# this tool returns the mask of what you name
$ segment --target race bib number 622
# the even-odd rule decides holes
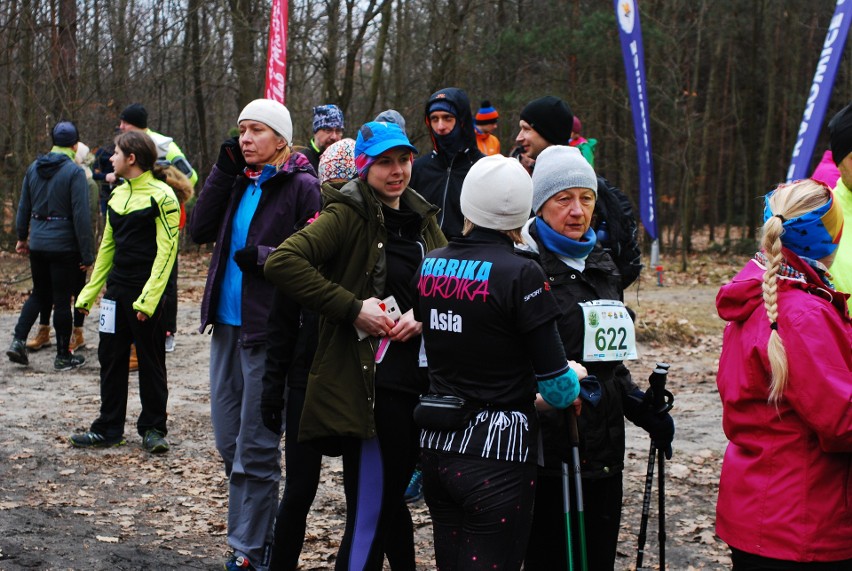
[[[622,302],[614,300],[597,300],[578,304],[582,309],[584,317],[584,328],[583,361],[617,361],[634,359],[638,358],[636,347],[634,324]]]

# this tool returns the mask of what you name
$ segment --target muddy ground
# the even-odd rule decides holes
[[[203,284],[205,255],[187,254],[181,258],[181,298],[176,352],[167,356],[170,389],[169,422],[171,452],[157,458],[146,453],[134,428],[139,409],[135,374],[131,374],[126,447],[89,451],[70,448],[67,439],[72,432],[86,429],[97,414],[99,401],[96,322],[88,318],[85,328],[87,364],[81,369],[62,373],[53,371],[53,347],[32,354],[29,367],[12,364],[2,355],[0,369],[0,570],[41,569],[220,569],[228,551],[225,536],[227,489],[223,469],[212,440],[208,398],[209,337],[197,333],[198,302]],[[639,286],[629,289],[626,300],[639,315],[640,359],[630,367],[643,388],[656,360],[670,362],[669,387],[675,395],[676,436],[673,459],[667,463],[667,567],[674,570],[719,569],[729,565],[725,545],[714,536],[713,525],[718,476],[725,444],[715,380],[723,324],[715,315],[713,301],[719,285],[729,278],[739,261],[694,261],[689,272],[666,274],[664,287],[657,287],[654,272],[646,272]],[[302,569],[331,569],[344,520],[340,461],[328,458],[310,522],[302,563]],[[648,451],[648,436],[628,423],[628,446],[624,511],[617,569],[633,569]],[[9,335],[0,339],[6,348],[27,284],[27,263],[9,254],[0,254],[4,290],[0,294],[0,329]],[[434,569],[428,513],[422,501],[412,507],[416,523],[419,567]],[[658,569],[656,486],[655,482],[645,566]]]

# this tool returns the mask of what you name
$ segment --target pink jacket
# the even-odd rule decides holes
[[[789,380],[778,409],[767,403],[770,380],[767,346],[770,330],[761,295],[763,268],[752,259],[729,284],[722,287],[716,299],[719,316],[729,322],[725,329],[717,382],[723,406],[723,427],[729,442],[723,462],[717,506],[716,532],[726,543],[743,551],[766,557],[798,562],[835,561],[852,558],[852,325],[845,312],[846,294],[835,292],[823,284],[814,270],[786,248],[783,253],[789,264],[804,275],[802,279],[778,278],[778,329],[788,353]]]

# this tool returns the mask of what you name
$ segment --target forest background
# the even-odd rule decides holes
[[[311,107],[336,102],[345,112],[348,136],[383,109],[396,108],[406,117],[411,140],[425,153],[430,145],[422,119],[428,95],[441,87],[458,86],[468,92],[474,112],[482,99],[489,99],[502,115],[497,134],[505,154],[512,148],[520,110],[529,100],[549,93],[565,99],[584,123],[584,136],[598,139],[595,168],[637,200],[637,160],[625,74],[612,2],[597,0],[290,0],[287,51],[286,103],[293,116],[295,144],[307,144],[311,135]],[[149,111],[149,127],[174,138],[200,173],[199,191],[243,105],[263,94],[270,0],[18,0],[0,3],[0,196],[3,207],[0,246],[9,249],[14,243],[14,216],[25,166],[50,147],[49,129],[59,118],[76,121],[83,141],[94,149],[112,139],[120,111],[131,102],[142,102]],[[835,0],[642,0],[641,13],[662,252],[679,257],[684,270],[694,246],[693,235],[700,227],[710,246],[723,252],[752,252],[762,207],[760,197],[785,176]],[[852,58],[844,54],[825,122],[849,101],[852,84]],[[827,131],[823,129],[812,163],[828,148]]]

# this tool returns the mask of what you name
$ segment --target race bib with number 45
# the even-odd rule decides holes
[[[116,300],[102,299],[100,306],[99,328],[99,332],[114,334],[115,332],[116,306]]]
[[[638,358],[636,347],[634,324],[626,308],[622,302],[615,300],[596,300],[579,304],[582,309],[584,317],[584,328],[583,361],[617,361],[634,359]]]

